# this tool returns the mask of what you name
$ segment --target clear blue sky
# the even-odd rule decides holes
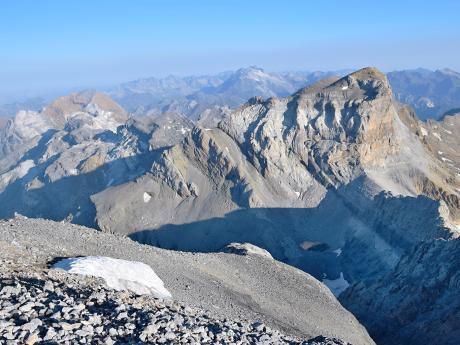
[[[210,73],[252,65],[260,66],[268,70],[325,70],[360,67],[372,64],[384,70],[423,67],[434,69],[446,67],[460,70],[460,1],[452,0],[423,1],[361,0],[336,1],[282,0],[277,1],[237,0],[171,0],[165,1],[145,0],[29,0],[1,0],[0,5],[0,99],[12,95],[47,91],[67,87],[99,87],[140,77]]]

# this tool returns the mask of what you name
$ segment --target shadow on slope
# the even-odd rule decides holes
[[[134,180],[149,171],[155,159],[159,157],[161,150],[124,158],[117,159],[102,165],[92,171],[75,175],[65,176],[51,183],[46,176],[46,169],[57,160],[58,156],[52,157],[45,162],[37,165],[30,169],[26,175],[10,184],[0,193],[0,218],[11,218],[17,213],[33,218],[43,218],[57,221],[66,220],[76,224],[97,228],[95,220],[96,210],[90,199],[91,195],[95,194],[112,186]],[[34,148],[30,151],[38,149]]]
[[[130,234],[131,238],[139,242],[173,250],[197,252],[213,252],[218,251],[231,242],[248,242],[268,250],[277,259],[297,267],[320,279],[326,276],[330,279],[338,279],[342,271],[348,281],[372,281],[395,266],[401,256],[416,244],[426,239],[435,238],[448,238],[450,233],[443,225],[438,213],[439,203],[423,196],[415,197],[393,197],[382,192],[372,199],[357,195],[353,192],[356,186],[351,185],[338,190],[330,189],[324,200],[315,208],[246,208],[233,211],[224,216],[200,220],[184,224],[165,224],[156,229],[148,229]]]

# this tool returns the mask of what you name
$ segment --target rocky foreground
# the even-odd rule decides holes
[[[330,293],[322,292],[320,282],[313,284],[305,273],[295,270],[289,272],[305,282],[298,288],[313,291],[312,295],[296,295],[290,286],[291,282],[280,275],[275,276],[267,267],[272,266],[284,269],[285,265],[261,256],[244,257],[232,254],[191,254],[170,252],[138,244],[128,239],[68,224],[20,218],[0,223],[0,344],[140,344],[144,343],[187,344],[219,343],[230,344],[374,344],[365,331],[353,317],[340,306]],[[99,254],[148,260],[163,264],[167,261],[178,263],[168,267],[169,275],[152,265],[173,295],[173,300],[162,300],[147,296],[139,296],[129,292],[109,290],[101,279],[70,274],[49,267],[50,262],[66,253],[73,256],[94,254],[95,248],[99,248]],[[232,260],[240,261],[239,274],[244,278],[243,265],[261,266],[273,281],[271,288],[279,293],[279,301],[258,305],[253,292],[265,295],[259,286],[255,292],[243,291],[249,287],[242,286],[224,290],[222,286],[216,291],[209,280],[214,279],[213,285],[230,284],[219,280],[217,276],[207,277],[197,271],[197,267],[211,273],[213,256],[224,258],[228,265],[233,266]],[[172,269],[180,267],[190,270],[196,263],[191,262],[194,255],[209,259],[207,263],[198,264],[194,273],[185,278],[183,271]],[[289,291],[292,299],[287,299],[279,289],[280,285]],[[303,327],[291,322],[291,314],[295,316]],[[298,314],[295,302],[304,309],[304,314]],[[312,309],[318,302],[321,297],[322,309]],[[336,339],[335,334],[343,336],[347,341]],[[282,305],[291,310],[290,315],[283,310]],[[188,284],[182,289],[183,280]],[[186,279],[194,276],[196,281]],[[228,308],[227,303],[235,305]]]
[[[42,343],[55,344],[116,344],[150,343],[161,344],[197,344],[210,343],[235,344],[346,344],[342,341],[320,337],[307,341],[301,341],[271,329],[262,322],[246,322],[214,319],[200,311],[172,301],[166,301],[144,296],[137,296],[127,292],[120,292],[109,290],[96,280],[89,278],[70,276],[65,273],[50,271],[41,276],[37,274],[19,274],[13,271],[8,272],[2,267],[0,298],[0,337],[2,343],[11,344],[23,343],[28,344]],[[2,266],[9,264],[2,261]]]

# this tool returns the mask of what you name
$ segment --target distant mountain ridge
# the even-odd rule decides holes
[[[210,75],[180,77],[171,75],[164,78],[145,78],[123,83],[106,90],[107,94],[120,104],[124,109],[136,115],[157,114],[164,112],[179,113],[196,122],[205,117],[204,124],[215,126],[229,109],[238,107],[254,96],[269,97],[284,97],[308,85],[329,77],[346,75],[350,70],[304,72],[305,71],[275,72],[268,72],[256,65],[236,70]],[[429,118],[437,119],[453,108],[460,108],[460,73],[447,68],[435,71],[420,68],[412,70],[391,71],[387,75],[396,99],[400,102],[412,106],[420,119],[425,120]],[[46,103],[40,97],[22,102],[0,105],[0,117],[13,117],[19,110],[28,110],[39,111]],[[210,119],[211,113],[216,119]]]
[[[45,106],[46,102],[43,98],[38,97],[36,98],[31,98],[23,101],[19,101],[0,105],[0,121],[5,118],[10,118],[14,116],[18,112],[22,110],[28,110],[37,111],[41,109],[41,108]]]
[[[335,74],[335,72],[300,72],[270,73],[258,67],[252,66],[232,72],[226,72],[211,76],[204,76],[178,77],[170,76],[162,79],[152,78],[142,79],[122,84],[106,92],[127,110],[136,114],[140,114],[164,112],[177,112],[197,121],[204,110],[225,107],[236,108],[252,97],[257,96],[267,97],[286,96],[300,88],[324,78]]]
[[[202,112],[207,109],[226,107],[234,108],[242,104],[248,99],[255,96],[267,97],[283,97],[293,93],[299,89],[325,78],[333,76],[343,76],[351,70],[303,72],[299,71],[273,73],[255,66],[251,66],[234,71],[221,73],[214,76],[198,76],[182,77],[170,76],[162,79],[152,78],[141,79],[122,84],[108,91],[110,95],[129,111],[139,114],[151,112],[173,111],[181,113],[194,120],[198,120]],[[460,107],[460,73],[447,69],[433,71],[426,69],[419,69],[388,72],[387,76],[397,100],[413,107],[422,120],[441,117],[443,113],[453,108]]]
[[[415,110],[419,118],[423,120],[430,118],[438,119],[446,112],[454,108],[460,108],[460,73],[449,69],[444,69],[433,71],[425,69],[416,69],[412,70],[395,71],[387,74],[389,81],[392,86],[396,99],[401,102],[412,106]]]

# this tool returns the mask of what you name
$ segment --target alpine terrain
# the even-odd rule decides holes
[[[460,114],[453,109],[438,120],[421,121],[409,104],[416,104],[392,88],[385,74],[372,67],[346,74],[272,74],[253,67],[210,77],[150,79],[124,84],[107,94],[90,90],[61,97],[39,111],[21,111],[0,130],[0,217],[10,219],[0,223],[1,293],[0,336],[6,339],[95,342],[120,341],[169,342],[272,343],[337,344],[457,344],[460,337],[460,239]],[[149,272],[150,280],[135,281],[120,274],[129,270]],[[130,261],[115,264],[128,267],[114,274],[109,265],[116,259]],[[396,74],[388,75],[393,86],[402,81]],[[139,297],[139,291],[147,291],[148,297]],[[64,274],[61,268],[81,275]]]

